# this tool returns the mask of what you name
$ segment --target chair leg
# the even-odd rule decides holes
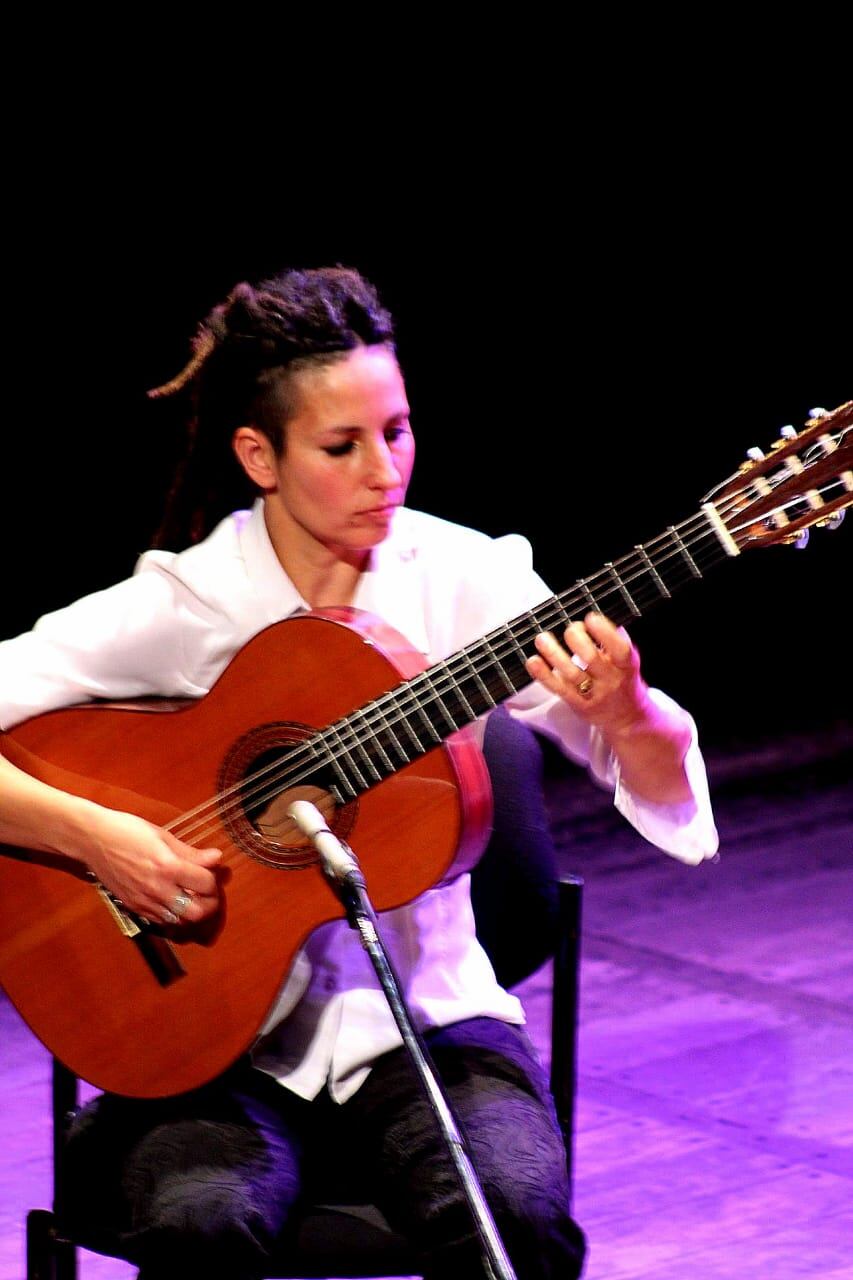
[[[77,1079],[70,1071],[54,1058],[52,1085],[54,1210],[36,1209],[29,1212],[26,1222],[26,1280],[77,1280],[77,1253],[75,1245],[62,1234],[58,1225],[62,1218],[63,1200],[62,1171],[65,1136],[68,1122],[76,1106],[77,1096]]]
[[[77,1280],[77,1249],[73,1243],[57,1231],[57,1223],[62,1224],[65,1214],[64,1154],[68,1128],[78,1106],[78,1080],[75,1074],[54,1058],[52,1076],[52,1101],[54,1148],[54,1193],[53,1204],[55,1219],[53,1235],[55,1264],[53,1280]]]
[[[66,1240],[56,1240],[55,1245],[56,1256],[55,1271],[55,1280],[77,1280],[78,1271],[77,1262],[77,1250],[75,1245]]]
[[[565,1142],[570,1189],[573,1181],[579,983],[581,940],[583,878],[575,875],[564,875],[559,882],[559,915],[558,942],[555,954],[552,1017],[552,1052],[551,1087],[558,1118]]]
[[[48,1210],[33,1210],[28,1213],[26,1221],[26,1280],[55,1280],[53,1245],[53,1214]]]
[[[26,1223],[26,1280],[77,1280],[77,1253],[75,1245],[58,1234],[55,1215],[50,1210],[31,1210],[27,1216]]]

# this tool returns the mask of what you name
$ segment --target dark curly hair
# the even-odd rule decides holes
[[[234,430],[250,423],[265,432],[278,456],[285,448],[285,425],[296,409],[295,377],[302,370],[331,362],[360,345],[384,344],[393,347],[393,323],[372,284],[352,268],[334,267],[290,270],[254,285],[242,282],[201,322],[193,346],[193,358],[174,380],[148,393],[154,399],[189,388],[192,398],[186,452],[166,502],[165,512],[153,545],[173,549],[201,540],[225,513],[252,500],[254,493],[230,449]]]

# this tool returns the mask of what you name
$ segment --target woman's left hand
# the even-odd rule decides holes
[[[582,622],[572,622],[563,635],[568,652],[547,632],[535,638],[538,655],[527,660],[527,671],[550,692],[557,695],[590,725],[596,727],[618,760],[622,781],[638,795],[659,803],[681,803],[694,798],[683,764],[692,738],[690,717],[674,704],[662,708],[652,698],[640,672],[640,658],[627,633],[599,613],[589,613]]]
[[[649,704],[647,687],[640,673],[639,655],[626,631],[598,613],[588,613],[583,621],[572,622],[564,632],[565,649],[549,632],[536,636],[537,655],[527,660],[527,671],[550,692],[559,696],[579,715],[608,734],[618,734],[631,728],[648,714]]]

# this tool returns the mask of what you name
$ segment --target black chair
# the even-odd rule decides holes
[[[504,987],[515,986],[553,956],[554,968],[551,1031],[551,1087],[566,1149],[570,1186],[573,1172],[573,1142],[582,879],[573,875],[560,877],[543,794],[543,750],[539,739],[502,710],[489,716],[484,749],[495,792],[495,828],[486,852],[472,874],[472,894],[478,934]],[[272,1260],[267,1274],[272,1278],[409,1276],[419,1267],[411,1245],[391,1229],[376,1206],[340,1203],[320,1188],[289,1230],[281,1261]],[[53,1210],[32,1209],[27,1218],[27,1280],[77,1280],[77,1248],[120,1257],[117,1241],[96,1231],[66,1230],[63,1170],[65,1137],[78,1105],[78,1079],[58,1061],[53,1062]]]

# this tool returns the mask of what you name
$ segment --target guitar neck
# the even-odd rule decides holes
[[[671,597],[683,584],[699,579],[716,563],[740,552],[711,504],[705,504],[699,513],[612,563],[488,634],[330,726],[315,738],[315,749],[334,769],[340,801],[350,800],[447,739],[451,735],[532,682],[524,662],[534,650],[534,637],[545,630],[561,633],[566,624],[592,610],[602,613],[619,626],[643,616],[655,603]]]

